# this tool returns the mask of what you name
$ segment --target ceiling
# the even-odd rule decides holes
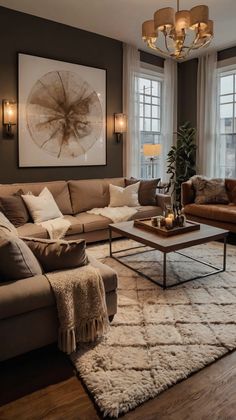
[[[176,7],[176,0],[67,0],[42,0],[38,1],[30,0],[0,0],[0,5],[54,21],[96,33],[135,45],[139,48],[148,51],[141,38],[141,26],[143,21],[152,18],[153,14],[158,8],[167,7]],[[214,20],[215,26],[215,35],[210,48],[219,50],[236,45],[235,37],[236,33],[236,0],[180,0],[180,9],[188,9],[199,4],[205,4],[209,6],[210,18]],[[198,54],[205,51],[204,49],[198,52]]]

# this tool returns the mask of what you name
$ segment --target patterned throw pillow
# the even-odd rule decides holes
[[[213,179],[209,179],[203,176],[195,175],[191,179],[195,192],[195,204],[229,204],[229,199],[226,191],[225,184],[225,180],[219,178]]]

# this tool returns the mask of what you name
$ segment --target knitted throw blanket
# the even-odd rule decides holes
[[[69,354],[76,350],[76,343],[94,341],[107,332],[109,323],[105,298],[105,291],[103,281],[99,271],[90,265],[86,265],[75,269],[48,273],[46,275],[52,287],[55,296],[57,307],[59,321],[58,342],[58,347],[63,351]]]

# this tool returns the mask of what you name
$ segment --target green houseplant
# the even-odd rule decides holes
[[[185,122],[184,124],[180,126],[177,132],[177,138],[176,145],[172,146],[167,156],[167,173],[170,174],[170,184],[171,194],[174,202],[180,203],[181,199],[181,184],[186,181],[191,177],[196,174],[196,147],[195,141],[196,129],[192,127],[189,122]]]

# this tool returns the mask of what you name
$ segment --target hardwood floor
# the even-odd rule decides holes
[[[92,401],[80,380],[76,376],[74,369],[67,357],[57,350],[55,345],[47,348],[33,352],[1,364],[0,369],[0,420],[37,420],[41,419],[54,420],[97,420],[103,418],[96,409]],[[154,399],[150,400],[135,410],[122,417],[126,420],[236,420],[236,351],[169,389]]]

